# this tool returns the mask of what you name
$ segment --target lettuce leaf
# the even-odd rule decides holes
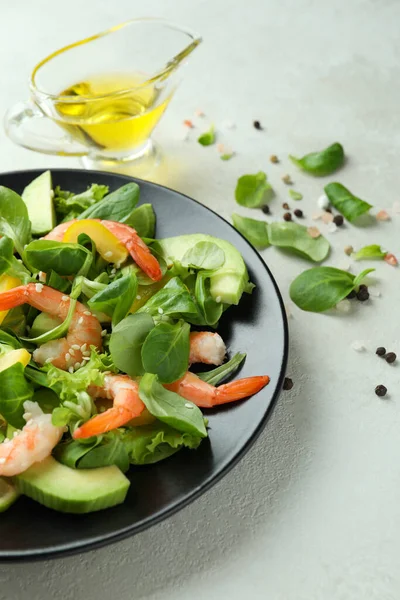
[[[103,197],[107,194],[109,189],[108,186],[96,184],[92,184],[86,191],[79,194],[73,194],[72,192],[61,190],[58,185],[55,189],[55,194],[53,200],[57,216],[57,221],[68,221],[77,217],[89,207],[103,199]]]

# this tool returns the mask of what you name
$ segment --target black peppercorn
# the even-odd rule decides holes
[[[270,209],[268,205],[266,204],[262,206],[262,212],[265,214],[270,214]]]
[[[285,202],[282,204],[282,208],[286,210],[290,210],[290,207],[287,202]]]
[[[397,356],[396,355],[394,352],[390,352],[386,354],[384,358],[385,358],[386,362],[390,364],[396,361]]]
[[[386,349],[383,347],[378,347],[376,350],[376,354],[379,356],[383,357],[386,353]]]
[[[363,302],[369,299],[369,293],[367,288],[361,288],[361,285],[360,288],[357,294],[357,299],[362,302]]]
[[[387,388],[383,385],[378,385],[377,387],[376,385],[375,391],[376,395],[380,397],[384,397],[385,396],[387,392]]]
[[[253,123],[254,128],[258,130],[262,130],[263,129],[260,122],[257,120],[256,119]]]
[[[339,227],[343,225],[344,221],[344,219],[342,215],[335,215],[333,219],[333,222]]]
[[[284,212],[283,219],[286,221],[290,221],[292,220],[292,216],[290,212],[286,212],[285,214]]]
[[[347,299],[352,299],[356,298],[357,295],[355,291],[353,290],[347,295]]]
[[[283,385],[283,389],[285,390],[289,390],[293,388],[293,381],[291,378],[285,377]]]
[[[294,215],[299,218],[302,218],[303,216],[303,211],[300,209],[295,209],[294,211]]]

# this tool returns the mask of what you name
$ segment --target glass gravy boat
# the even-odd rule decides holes
[[[5,117],[5,131],[14,142],[26,148],[46,154],[83,157],[84,167],[119,171],[122,166],[133,166],[156,158],[156,150],[151,138],[152,132],[164,113],[182,77],[182,67],[201,40],[199,36],[164,20],[148,18],[131,20],[60,49],[41,61],[33,70],[30,81],[31,100],[11,107]]]

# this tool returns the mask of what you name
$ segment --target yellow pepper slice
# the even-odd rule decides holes
[[[123,263],[128,256],[128,252],[125,247],[106,227],[96,220],[90,219],[83,219],[74,222],[66,231],[62,241],[68,243],[76,243],[80,234],[85,233],[95,242],[97,250],[104,260],[111,263]]]
[[[18,278],[12,277],[6,274],[0,275],[0,293],[4,292],[21,285],[21,281]],[[2,323],[6,316],[9,311],[5,310],[6,311],[0,311],[0,324]]]
[[[29,352],[25,348],[12,350],[8,352],[0,357],[0,372],[10,367],[14,364],[20,362],[25,368],[30,360],[31,356]]]

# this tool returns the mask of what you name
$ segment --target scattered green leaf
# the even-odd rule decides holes
[[[303,195],[299,192],[293,189],[289,189],[289,194],[293,200],[298,201],[302,200],[303,199]]]
[[[307,154],[301,158],[297,158],[291,155],[289,157],[296,166],[314,176],[324,176],[329,175],[335,171],[343,165],[345,157],[343,148],[340,143],[335,143],[321,151]]]
[[[0,185],[0,234],[12,239],[15,247],[19,254],[22,256],[24,248],[29,242],[31,238],[31,224],[28,215],[28,210],[23,200],[17,193],[10,189]]]
[[[324,190],[330,202],[348,221],[352,223],[359,217],[371,209],[372,205],[361,199],[355,196],[345,187],[342,184],[333,182],[325,186]]]
[[[236,202],[240,205],[250,208],[258,208],[262,206],[272,198],[273,194],[273,190],[271,186],[267,181],[267,175],[263,172],[258,172],[257,174],[251,175],[244,175],[239,178],[236,186],[235,195]]]
[[[142,362],[142,347],[147,336],[154,327],[154,322],[151,316],[145,313],[137,313],[129,315],[115,326],[111,334],[109,347],[112,360],[117,368],[123,372],[133,377],[139,376],[144,374],[144,370]]]
[[[214,144],[215,140],[215,130],[214,125],[211,125],[209,130],[205,132],[198,137],[198,141],[201,145],[206,146],[208,146]]]
[[[306,258],[315,262],[321,262],[329,255],[330,245],[327,239],[321,235],[314,239],[308,232],[306,227],[297,223],[291,222],[275,222],[268,224],[268,234],[270,244],[282,248],[292,251]]]
[[[232,217],[234,226],[254,247],[260,250],[267,248],[270,245],[268,237],[268,226],[267,222],[246,217],[241,216],[233,212]]]
[[[382,259],[387,255],[387,251],[383,251],[380,245],[375,244],[369,245],[362,248],[353,255],[354,260]]]

